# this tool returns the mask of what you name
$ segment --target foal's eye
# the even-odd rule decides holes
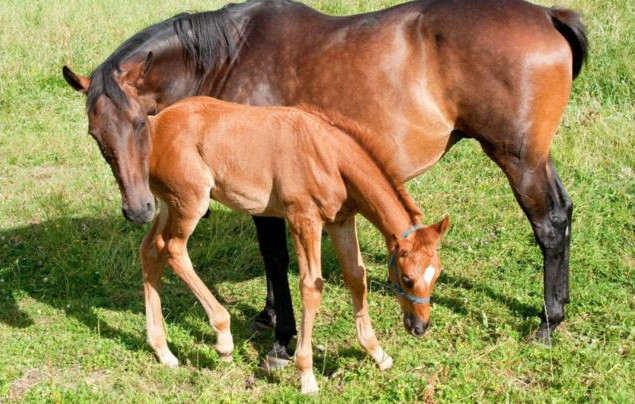
[[[403,275],[401,280],[402,280],[403,285],[407,288],[412,288],[414,285],[414,281],[410,278],[405,275]]]

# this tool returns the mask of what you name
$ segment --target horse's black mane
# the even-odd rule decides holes
[[[188,13],[182,13],[164,21],[146,28],[134,35],[119,46],[91,75],[91,82],[87,97],[87,110],[93,109],[96,102],[100,95],[106,95],[117,106],[127,106],[129,101],[114,77],[114,73],[120,71],[120,65],[138,52],[149,51],[153,47],[162,45],[166,33],[170,33],[177,37],[182,47],[187,63],[199,74],[207,71],[221,61],[231,57],[235,53],[237,46],[235,36],[237,34],[234,19],[239,8],[233,5],[218,10],[192,14]]]

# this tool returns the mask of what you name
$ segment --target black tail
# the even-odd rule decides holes
[[[585,27],[580,18],[579,14],[571,10],[555,8],[548,8],[547,12],[551,18],[553,25],[568,42],[571,48],[573,56],[573,80],[577,77],[588,56],[588,42]]]

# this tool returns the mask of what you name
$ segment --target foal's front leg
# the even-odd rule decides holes
[[[380,371],[390,368],[393,363],[392,358],[386,354],[379,345],[370,320],[367,297],[366,270],[360,253],[354,216],[341,223],[328,225],[327,230],[331,237],[334,249],[341,267],[344,280],[351,293],[353,302],[357,339],[360,344],[376,363]]]
[[[190,289],[195,295],[207,313],[211,325],[217,334],[217,342],[214,347],[222,360],[229,361],[233,360],[231,354],[234,348],[232,336],[230,330],[230,316],[228,312],[217,300],[195,272],[187,250],[187,241],[194,230],[197,223],[206,212],[209,205],[209,198],[204,198],[197,203],[189,203],[180,199],[178,208],[170,205],[165,234],[165,249],[168,263],[175,273]]]
[[[312,350],[312,331],[318,307],[321,301],[323,284],[323,279],[321,275],[321,240],[322,222],[318,219],[302,217],[304,218],[288,218],[293,235],[298,262],[300,279],[299,283],[302,301],[302,316],[299,336],[295,355],[296,365],[301,374],[301,390],[303,394],[314,394],[318,392],[318,387],[312,367],[313,363]]]

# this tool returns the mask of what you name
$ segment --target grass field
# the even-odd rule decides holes
[[[202,0],[145,2],[134,0],[88,0],[42,1],[0,0],[0,401],[79,402],[304,401],[298,391],[299,378],[293,367],[268,376],[257,367],[274,339],[269,333],[251,335],[250,322],[264,302],[264,275],[251,219],[213,204],[212,219],[200,223],[189,248],[200,275],[230,311],[236,347],[233,364],[222,363],[211,346],[215,337],[195,296],[169,272],[164,280],[163,301],[170,346],[184,365],[174,370],[159,366],[145,342],[143,297],[137,248],[147,227],[132,226],[120,215],[120,195],[110,171],[88,134],[83,98],[71,90],[61,77],[61,66],[68,63],[75,71],[89,73],[122,41],[145,26],[185,10],[214,9],[223,2]],[[328,240],[324,252],[325,294],[314,336],[316,371],[323,401],[528,402],[631,402],[635,396],[635,146],[635,3],[631,0],[560,0],[558,4],[583,11],[589,31],[592,56],[579,79],[551,153],[575,204],[571,261],[571,301],[567,318],[549,345],[534,343],[529,337],[536,328],[542,300],[542,260],[527,222],[513,198],[505,178],[474,142],[462,141],[428,173],[408,185],[430,223],[449,213],[454,225],[440,250],[446,266],[435,291],[430,332],[422,339],[413,339],[402,328],[399,308],[386,284],[385,252],[380,234],[365,221],[360,224],[362,249],[369,269],[371,315],[381,344],[395,360],[394,368],[381,374],[355,341],[351,304]],[[309,3],[328,13],[346,14],[381,8],[397,1],[317,0]],[[298,314],[297,266],[291,263],[292,293]]]

